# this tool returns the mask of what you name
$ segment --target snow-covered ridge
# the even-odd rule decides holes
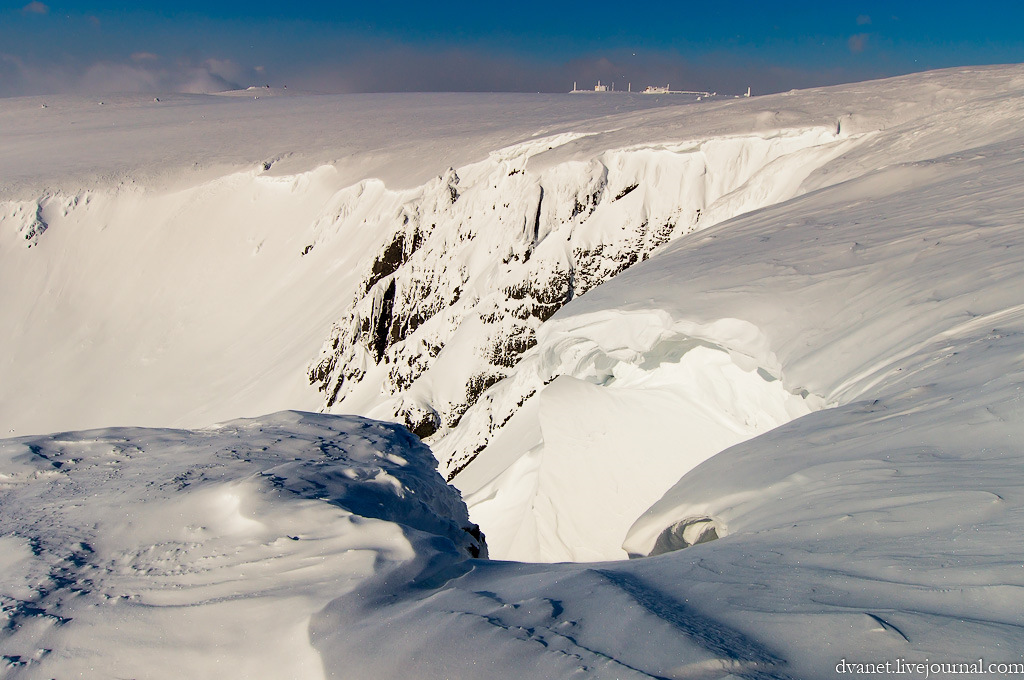
[[[458,290],[494,308],[467,315],[466,323],[483,325],[489,313],[518,312],[513,334],[504,333],[512,356],[530,339],[532,326],[561,302],[558,287],[532,292],[505,280],[499,265],[488,272],[479,260],[505,258],[512,244],[525,260],[542,182],[550,182],[539,221],[575,233],[573,249],[550,260],[531,254],[539,271],[519,274],[553,282],[574,262],[578,246],[594,276],[574,268],[584,287],[624,265],[617,250],[627,244],[641,250],[691,226],[697,213],[690,196],[658,196],[641,186],[615,201],[648,161],[680,175],[701,165],[684,147],[704,142],[778,151],[786,130],[859,135],[958,107],[988,92],[988,82],[1012,90],[1013,73],[988,69],[981,77],[938,74],[851,87],[744,100],[666,106],[645,98],[575,98],[567,96],[453,95],[245,98],[195,96],[121,97],[98,102],[75,97],[0,101],[0,122],[6,132],[0,152],[0,290],[7,292],[0,306],[0,348],[7,361],[0,363],[0,425],[6,435],[121,424],[190,426],[289,408],[318,409],[325,401],[307,383],[304,369],[322,346],[331,324],[347,317],[374,260],[401,234],[399,207],[434,188],[443,200],[445,168],[455,167],[464,190],[473,183],[484,222],[503,210],[513,232],[475,249],[474,270],[483,290]],[[387,382],[396,386],[420,369],[413,363],[366,380],[369,394],[348,397],[351,411],[380,406],[379,415],[394,416],[395,395],[372,392]],[[812,172],[804,188],[828,185],[886,163],[890,149],[866,141],[878,153]],[[521,158],[531,149],[524,173],[494,177],[520,201],[487,200],[486,177],[499,172],[495,149]],[[437,394],[403,393],[412,404],[439,405],[455,418],[474,370]],[[706,205],[701,225],[777,200],[748,185],[734,195],[748,202],[745,207],[720,196],[718,215]],[[408,316],[409,323],[451,301],[459,279],[450,271],[431,301]],[[362,190],[367,220],[339,220],[338,208]],[[588,215],[586,188],[599,188],[604,169],[623,181],[608,185],[594,214]],[[508,371],[488,360],[474,367],[488,370],[475,390]],[[756,169],[763,160],[716,153],[715,158]],[[774,173],[759,173],[769,187],[791,191]],[[516,296],[486,301],[499,283]],[[428,357],[434,345],[406,350],[409,356]],[[416,282],[410,271],[395,272],[399,282]],[[727,168],[714,182],[738,180]],[[549,236],[537,248],[559,251]],[[458,317],[468,302],[450,306]],[[333,233],[340,223],[359,228]],[[688,209],[674,215],[672,202]]]
[[[468,501],[472,515],[488,529],[494,554],[522,559],[607,559],[651,552],[662,533],[674,526],[710,526],[708,508],[669,509],[646,523],[645,541],[632,540],[624,550],[610,537],[626,538],[636,508],[656,501],[675,479],[718,451],[822,406],[844,404],[885,379],[902,359],[934,340],[900,314],[879,314],[869,306],[900,299],[907,281],[889,297],[859,278],[849,290],[816,279],[809,297],[778,310],[777,301],[794,299],[789,286],[775,287],[769,282],[801,279],[802,270],[787,264],[787,257],[771,254],[781,234],[802,234],[801,246],[816,251],[834,227],[809,227],[798,217],[771,230],[747,230],[735,235],[736,253],[687,259],[686,264],[659,271],[640,285],[629,275],[628,307],[614,291],[625,291],[620,285],[597,288],[548,321],[538,334],[538,344],[507,378],[483,394],[452,433],[432,445]],[[858,209],[914,191],[948,174],[951,163],[977,155],[988,157],[989,146],[1014,139],[1006,123],[1015,116],[1012,93],[960,104],[952,114],[941,106],[866,137],[805,179],[803,187],[824,187],[822,195],[849,197],[863,219],[851,228],[869,233],[874,219]],[[836,354],[822,345],[812,322],[807,337],[794,334],[800,323],[780,328],[779,319],[824,300],[841,301],[850,298],[869,307],[841,307],[822,314],[868,324],[878,335],[866,335],[849,326],[834,338]],[[744,224],[757,224],[776,207],[667,245],[667,250],[700,252]],[[643,375],[644,389],[631,394],[617,377]],[[856,115],[841,119],[839,128],[866,129]],[[811,364],[794,360],[806,346],[814,358],[834,357]],[[826,214],[841,224],[851,209],[844,206]],[[730,530],[719,512],[714,528],[720,537]],[[867,247],[855,232],[850,238],[855,253]],[[717,267],[715,276],[701,278],[698,272]],[[987,121],[979,128],[966,123],[969,118]],[[1020,91],[1019,81],[1006,86],[1009,93]],[[705,407],[715,416],[700,420]],[[760,289],[777,291],[767,300]]]

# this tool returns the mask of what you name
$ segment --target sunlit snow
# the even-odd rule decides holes
[[[0,653],[11,677],[830,678],[839,660],[1024,662],[1024,368],[1024,67],[964,68],[767,97],[678,104],[629,97],[510,96],[226,97],[114,98],[103,105],[76,98],[0,100],[0,428]],[[403,422],[425,438],[436,458],[407,430],[346,414]],[[488,535],[488,560],[471,521]]]

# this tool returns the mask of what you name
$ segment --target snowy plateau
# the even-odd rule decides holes
[[[512,678],[809,679],[836,677],[844,662],[1024,663],[1024,65],[964,68],[747,99],[628,95],[304,95],[272,90],[224,94],[0,99],[0,437],[0,676],[15,678]]]

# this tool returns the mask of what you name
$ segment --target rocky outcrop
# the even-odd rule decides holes
[[[366,389],[379,389],[374,415],[393,417],[424,438],[452,428],[491,385],[507,377],[522,355],[535,345],[537,329],[566,303],[649,256],[669,240],[764,203],[769,192],[748,180],[777,158],[836,141],[832,130],[787,132],[721,144],[697,144],[673,151],[665,148],[611,151],[585,162],[574,160],[554,165],[537,174],[530,171],[529,160],[543,145],[496,153],[482,163],[447,172],[421,188],[403,194],[359,189],[338,211],[338,221],[357,211],[391,213],[391,217],[378,216],[378,246],[362,261],[361,285],[309,369],[309,381],[324,393],[324,408],[339,407],[357,390],[366,404]],[[736,155],[725,163],[712,152]],[[728,166],[729,177],[715,171]]]

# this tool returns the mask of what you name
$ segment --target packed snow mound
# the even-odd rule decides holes
[[[442,557],[451,565],[486,552],[457,492],[437,474],[431,452],[401,427],[350,417],[286,412],[194,431],[119,428],[0,440],[0,652],[10,677],[225,677],[323,677],[322,661],[311,646],[308,629],[313,615],[330,601],[368,578]]]

